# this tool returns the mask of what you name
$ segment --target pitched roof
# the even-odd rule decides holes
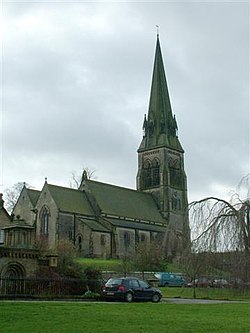
[[[143,230],[148,231],[160,232],[164,232],[166,231],[166,227],[148,223],[143,223],[126,220],[110,218],[106,218],[106,220],[110,222],[113,225],[117,227],[128,228]]]
[[[139,220],[159,222],[160,223],[166,223],[166,220],[162,217],[152,196],[150,193],[146,193],[122,187],[112,185],[91,180],[86,180],[86,185],[90,190],[102,212],[108,215],[116,216],[121,217],[126,217]]]
[[[33,206],[34,208],[36,204],[40,195],[41,191],[36,190],[27,188],[26,187],[27,193]]]
[[[58,208],[62,211],[73,213],[76,213],[84,215],[92,216],[95,214],[94,213],[89,203],[85,193],[81,191],[74,189],[59,186],[48,184],[47,185],[48,189],[56,204]]]
[[[82,222],[88,226],[88,227],[94,231],[104,232],[106,233],[110,233],[110,231],[97,221],[93,219],[79,218],[78,220]]]

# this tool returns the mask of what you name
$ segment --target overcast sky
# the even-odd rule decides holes
[[[37,189],[41,189],[47,176],[49,183],[69,186],[72,172],[80,173],[84,165],[95,170],[98,181],[134,188],[137,169],[137,152],[142,136],[142,124],[144,115],[148,110],[149,97],[156,39],[156,25],[160,25],[160,39],[173,112],[176,116],[179,128],[179,137],[185,152],[185,166],[188,179],[189,201],[211,195],[227,197],[243,176],[249,172],[249,2],[166,2],[127,2],[43,1],[2,1],[2,64],[1,83],[2,87],[1,136],[1,167],[0,192],[18,182],[26,182]]]

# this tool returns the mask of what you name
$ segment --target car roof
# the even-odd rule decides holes
[[[127,277],[112,277],[109,279],[121,279],[125,280],[134,279],[142,280],[142,279],[138,277],[128,276],[130,277],[125,276]]]

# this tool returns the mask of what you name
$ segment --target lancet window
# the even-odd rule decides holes
[[[170,185],[172,186],[181,187],[183,183],[183,177],[182,172],[180,167],[180,163],[179,159],[174,159],[176,160],[170,159],[169,163],[170,181]]]
[[[47,236],[49,232],[49,209],[45,206],[43,206],[41,210],[40,216],[41,224],[41,233],[42,235]]]
[[[155,158],[152,162],[148,160],[145,161],[143,165],[143,187],[145,188],[149,188],[154,187],[159,185],[160,181],[160,167],[158,159]]]

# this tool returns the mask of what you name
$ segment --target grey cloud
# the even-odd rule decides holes
[[[143,114],[147,113],[155,44],[155,25],[160,24],[160,37],[173,111],[177,117],[180,139],[186,152],[185,157],[191,199],[211,194],[215,185],[231,189],[248,170],[249,134],[248,75],[249,65],[247,4],[218,3],[167,3],[75,4],[71,6],[64,4],[43,3],[39,5],[11,4],[6,12],[7,30],[4,43],[3,108],[3,148],[4,188],[16,182],[25,180],[32,185],[41,186],[44,177],[48,176],[51,182],[67,185],[71,171],[87,165],[97,169],[98,180],[131,187],[135,186],[137,159],[136,151],[141,139]],[[25,27],[30,21],[31,27]]]

